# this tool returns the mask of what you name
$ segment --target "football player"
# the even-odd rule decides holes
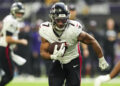
[[[0,86],[4,86],[13,79],[13,66],[11,58],[11,52],[10,48],[9,48],[11,44],[20,44],[27,45],[27,40],[23,39],[14,39],[12,36],[16,35],[19,29],[18,28],[19,21],[21,21],[23,17],[25,11],[24,8],[23,4],[19,2],[16,2],[12,4],[11,9],[11,13],[4,18],[3,21],[3,26],[2,30],[0,34],[0,64],[2,69],[5,73],[2,77],[0,82]]]
[[[102,75],[96,78],[94,82],[94,86],[101,86],[101,83],[108,81],[112,79],[117,75],[118,75],[119,72],[120,74],[120,60],[115,66],[111,72],[111,73],[106,75]]]
[[[108,64],[105,59],[100,46],[96,40],[86,32],[82,31],[82,25],[78,22],[73,20],[69,20],[69,11],[67,5],[61,2],[58,2],[53,5],[50,11],[50,14],[51,22],[46,22],[41,24],[39,32],[42,38],[41,49],[41,56],[47,59],[53,59],[53,63],[50,71],[49,78],[49,86],[63,86],[64,82],[65,81],[66,81],[65,84],[67,86],[80,86],[81,76],[81,65],[82,63],[81,58],[82,58],[80,54],[80,49],[78,45],[78,42],[82,42],[86,44],[91,45],[98,56],[99,58],[99,65],[102,70],[106,69],[108,66]],[[54,42],[59,42],[63,43],[60,48],[61,49],[57,50],[57,46],[55,46],[53,54],[51,54],[48,52],[48,48],[51,43],[53,43]],[[67,49],[65,49],[65,46],[67,46]]]

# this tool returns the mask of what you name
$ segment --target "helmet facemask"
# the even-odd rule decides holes
[[[54,23],[55,29],[60,30],[58,31],[63,31],[67,25],[68,18],[66,17],[58,17],[54,19]],[[58,14],[61,15],[66,15],[64,14]]]

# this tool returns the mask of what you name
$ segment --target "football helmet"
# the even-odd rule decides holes
[[[67,25],[67,22],[69,18],[69,11],[67,5],[66,5],[62,2],[57,2],[59,3],[55,3],[50,10],[50,18],[53,25],[53,29],[54,28],[59,31],[63,31]]]
[[[22,20],[23,18],[24,12],[25,14],[25,9],[22,3],[20,2],[16,2],[12,4],[11,9],[11,14],[18,20]],[[19,15],[16,14],[21,14]]]

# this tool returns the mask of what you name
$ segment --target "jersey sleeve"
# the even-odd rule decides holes
[[[43,29],[41,24],[39,28],[39,33],[42,38],[44,35],[44,27]]]
[[[74,33],[75,37],[78,37],[82,31],[83,26],[78,22],[75,24],[75,28]]]
[[[8,19],[4,19],[3,22],[3,27],[5,31],[9,34],[13,34],[15,30],[16,29],[17,29],[16,25],[17,27],[17,23],[16,23],[11,20],[11,21]]]
[[[50,39],[50,27],[49,22],[44,22],[46,23],[42,23],[40,26],[39,31],[40,36],[45,39],[48,40]]]
[[[46,38],[47,37],[46,34],[47,31],[45,30],[47,30],[43,25],[42,23],[39,28],[39,33],[41,37]]]

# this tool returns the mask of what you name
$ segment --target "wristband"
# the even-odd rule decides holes
[[[99,61],[104,61],[105,60],[104,56],[100,58],[99,57]]]
[[[50,58],[56,60],[56,55],[50,55]]]

